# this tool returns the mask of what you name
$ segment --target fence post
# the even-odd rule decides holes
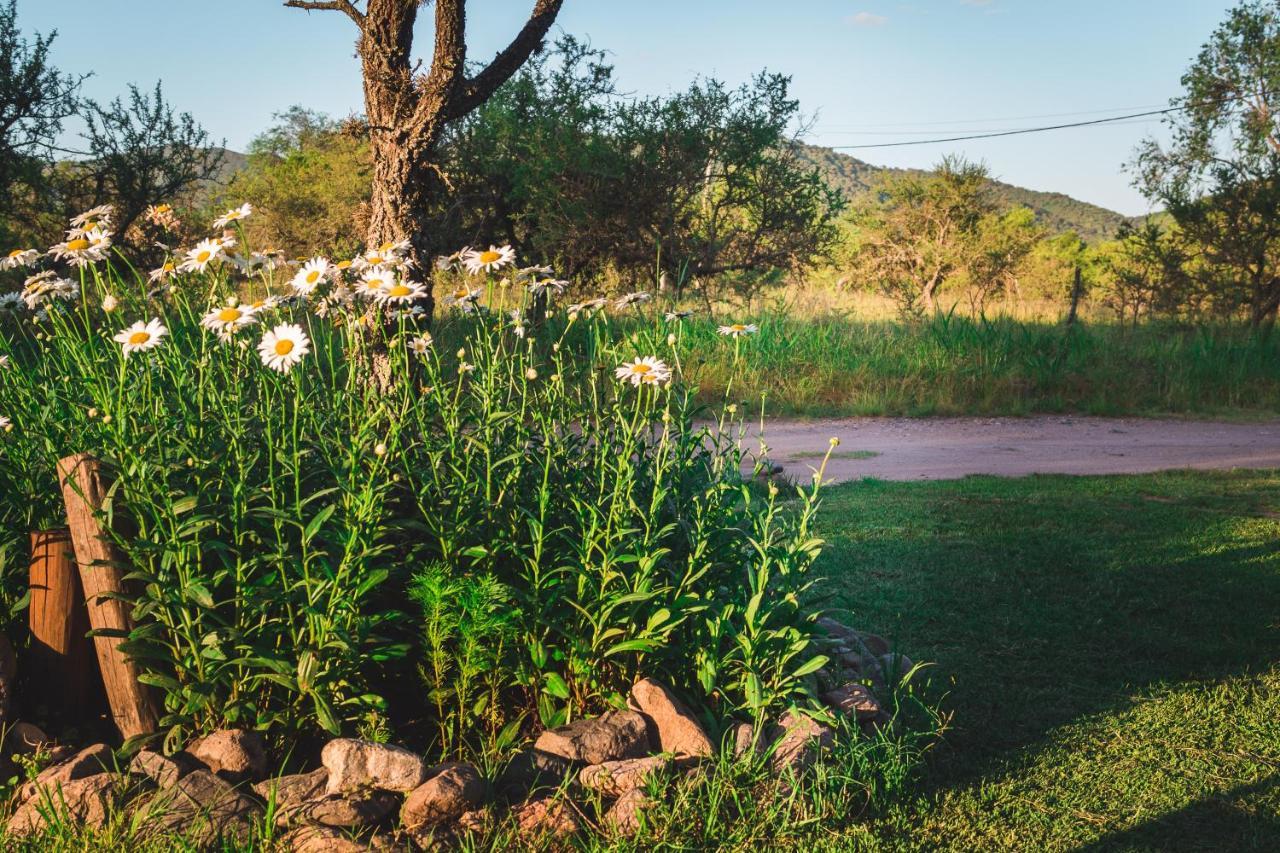
[[[105,494],[99,462],[87,453],[61,458],[57,466],[90,624],[94,631],[110,631],[117,636],[94,636],[94,645],[112,715],[118,728],[126,739],[156,731],[158,726],[156,707],[151,691],[138,680],[139,666],[118,648],[120,636],[132,628],[128,604],[111,596],[124,593],[122,557],[111,543],[96,514],[101,508]]]
[[[58,716],[75,717],[83,713],[89,698],[91,672],[90,643],[86,636],[89,625],[69,530],[59,529],[32,532],[29,577],[30,600],[28,618],[32,641],[29,657],[31,667],[40,677],[31,683],[40,685],[43,698]]]

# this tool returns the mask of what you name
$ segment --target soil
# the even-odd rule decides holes
[[[774,420],[766,423],[767,459],[783,467],[783,475],[796,479],[809,479],[833,437],[841,439],[826,467],[826,481],[837,482],[867,478],[901,481],[955,479],[971,475],[1015,477],[1039,473],[1080,475],[1131,474],[1173,469],[1280,468],[1280,420],[1247,423],[1074,416],[1039,416],[1023,418],[867,418],[801,421]],[[759,440],[754,428],[742,443],[753,457],[759,452]]]

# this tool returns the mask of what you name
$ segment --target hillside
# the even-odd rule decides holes
[[[1037,191],[992,180],[993,191],[1002,207],[1024,206],[1033,210],[1039,222],[1054,234],[1072,230],[1089,243],[1095,243],[1112,237],[1121,224],[1128,220],[1124,215],[1062,194]],[[855,199],[865,194],[882,174],[893,172],[908,171],[875,166],[829,148],[817,146],[799,145],[802,156],[820,170],[830,183],[843,191],[848,198]]]

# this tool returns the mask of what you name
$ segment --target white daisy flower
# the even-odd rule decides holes
[[[5,354],[0,354],[0,368],[7,368],[10,363],[10,357]]]
[[[557,294],[563,293],[569,284],[566,280],[550,278],[532,280],[527,286],[528,292],[534,296],[539,296],[553,292]]]
[[[361,277],[355,284],[354,291],[357,296],[378,300],[381,290],[394,284],[395,278],[393,273],[383,267],[374,267],[366,270]]]
[[[674,311],[669,311],[664,314],[664,319],[668,322],[684,319],[694,314],[693,310],[672,310]]]
[[[457,305],[465,310],[469,307],[473,307],[483,294],[483,290],[479,289],[471,289],[464,286],[460,286],[452,291],[445,299],[445,303],[449,305]]]
[[[139,352],[151,349],[159,345],[163,337],[168,334],[168,330],[156,317],[147,322],[138,321],[128,328],[115,335],[112,339],[122,345],[124,355],[127,357],[135,351]]]
[[[233,222],[244,219],[251,215],[253,209],[250,203],[244,203],[240,207],[229,210],[212,222],[212,229],[223,229],[229,226]]]
[[[468,247],[463,247],[462,249],[449,255],[444,255],[437,257],[435,264],[436,268],[441,271],[459,271],[464,268],[466,258],[471,254],[472,250]]]
[[[12,431],[12,422],[8,417],[0,415],[0,431],[8,432]]]
[[[609,301],[605,298],[596,298],[572,305],[567,308],[569,313],[574,314],[590,311],[600,310],[606,306]]]
[[[70,279],[57,277],[53,271],[46,271],[30,277],[24,282],[24,288],[21,294],[21,298],[28,308],[34,311],[43,304],[52,299],[75,300],[79,295],[79,284]]]
[[[160,267],[150,271],[148,278],[148,283],[154,283],[166,280],[176,272],[177,268],[173,260],[166,260]]]
[[[671,370],[663,361],[654,356],[645,356],[630,362],[625,362],[615,369],[615,377],[622,382],[629,382],[635,386],[646,384],[655,384],[667,381],[671,376]]]
[[[492,245],[486,250],[472,250],[463,258],[463,262],[468,272],[474,275],[483,272],[492,272],[513,264],[515,259],[514,250],[508,245],[497,247]]]
[[[227,244],[218,238],[212,238],[201,241],[192,249],[186,253],[186,259],[180,264],[179,269],[185,272],[197,271],[202,272],[213,262],[221,256]]]
[[[258,347],[258,351],[264,365],[281,373],[287,373],[303,359],[310,351],[310,340],[300,326],[293,324],[279,324],[264,335]]]
[[[29,266],[36,261],[40,253],[34,249],[14,249],[1,259],[0,257],[0,269],[11,269]]]
[[[753,324],[744,324],[737,323],[729,325],[722,325],[718,327],[718,333],[722,335],[737,338],[742,336],[754,334],[758,332],[758,327]]]
[[[292,279],[291,285],[296,292],[305,295],[310,295],[321,284],[327,279],[330,269],[330,262],[325,257],[315,257],[305,263]]]
[[[94,229],[75,236],[69,231],[67,239],[51,247],[48,253],[58,260],[64,260],[74,266],[81,267],[87,266],[105,257],[105,250],[110,244],[110,237]]]
[[[10,293],[0,294],[0,312],[12,312],[17,310],[20,305],[25,307],[25,303],[22,292],[8,292]]]
[[[398,305],[403,305],[426,296],[426,289],[422,284],[405,279],[398,282],[389,282],[378,290],[375,297],[380,304],[387,305],[393,304]]]
[[[412,354],[419,357],[424,357],[432,347],[433,339],[429,333],[424,333],[408,341],[407,346]]]
[[[114,206],[110,204],[103,204],[85,211],[70,219],[69,224],[74,229],[89,230],[101,224],[109,223],[114,215]]]
[[[646,302],[651,299],[651,295],[646,291],[640,291],[627,294],[615,301],[615,307],[621,309]]]
[[[233,306],[229,305],[209,312],[200,321],[201,326],[214,332],[224,339],[230,337],[240,330],[257,322],[254,309],[244,306]]]

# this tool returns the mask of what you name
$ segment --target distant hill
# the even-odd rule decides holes
[[[1034,212],[1039,223],[1054,233],[1074,231],[1087,242],[1094,243],[1110,239],[1128,218],[1120,213],[1058,193],[1036,191],[992,180],[993,192],[1002,206],[1026,206]],[[799,149],[803,158],[818,168],[832,185],[842,190],[848,199],[855,199],[867,193],[881,175],[894,172],[919,172],[923,170],[904,170],[878,167],[826,147],[800,145]]]

